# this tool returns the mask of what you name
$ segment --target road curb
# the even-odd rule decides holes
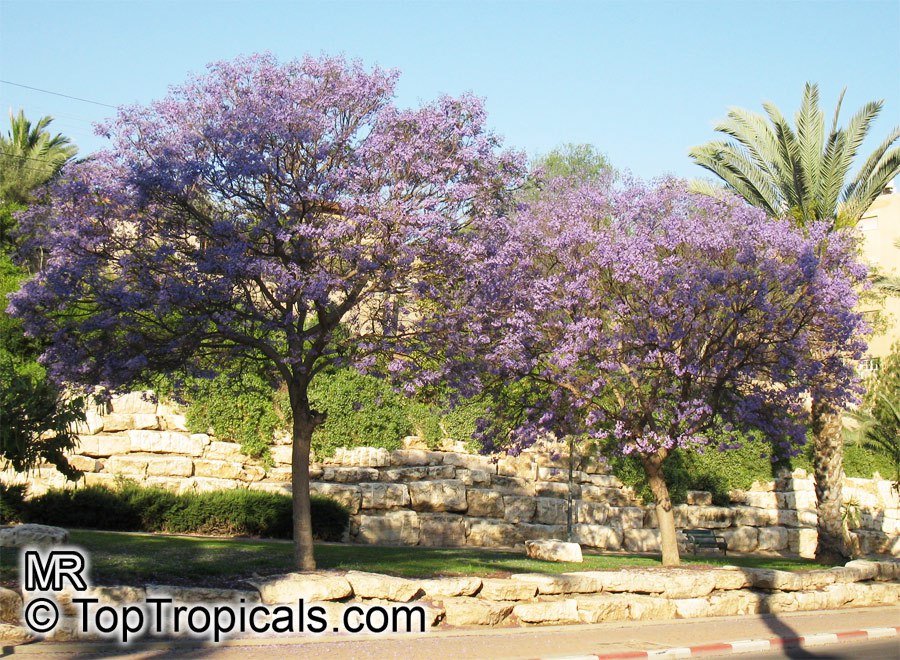
[[[764,651],[787,647],[791,648],[820,646],[850,640],[868,640],[889,638],[900,635],[900,626],[895,627],[872,628],[834,633],[820,633],[802,636],[788,637],[779,637],[755,640],[741,640],[724,643],[715,643],[686,647],[674,647],[666,649],[645,651],[630,651],[549,658],[541,660],[620,660],[640,658],[678,658],[695,657],[714,654],[722,655]]]

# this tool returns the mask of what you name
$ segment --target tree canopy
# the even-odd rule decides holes
[[[330,365],[352,363],[375,368],[380,357],[417,335],[421,319],[442,311],[414,306],[419,282],[433,270],[455,270],[469,255],[467,226],[502,212],[524,173],[521,155],[499,151],[499,140],[485,129],[483,105],[475,97],[445,98],[416,109],[399,109],[391,102],[397,74],[333,57],[280,63],[267,54],[218,63],[152,105],[123,108],[103,129],[115,146],[88,162],[69,166],[47,204],[28,212],[25,222],[50,222],[48,266],[14,296],[11,308],[30,332],[52,338],[45,355],[50,373],[60,381],[119,388],[158,371],[211,367],[223,360],[250,360],[267,365],[270,377],[287,385],[293,419],[293,480],[296,560],[299,568],[314,568],[309,513],[309,449],[312,432],[325,418],[310,405],[309,384]]]

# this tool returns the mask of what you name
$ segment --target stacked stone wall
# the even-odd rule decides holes
[[[457,452],[362,447],[338,450],[334,456],[313,462],[311,492],[338,499],[352,512],[348,540],[359,543],[442,546],[516,547],[529,540],[566,538],[569,488],[567,458],[534,451],[500,459]],[[114,484],[120,477],[182,493],[238,488],[288,494],[291,489],[291,446],[285,438],[272,447],[269,467],[241,453],[239,445],[188,431],[185,418],[175,409],[134,393],[114,398],[104,415],[92,410],[80,428],[80,443],[70,460],[84,475],[78,484]],[[773,552],[812,556],[816,542],[815,496],[812,479],[800,470],[786,477],[731,494],[732,506],[713,506],[710,492],[691,491],[687,503],[674,507],[677,528],[712,528],[723,534],[730,550]],[[573,472],[573,535],[581,545],[611,551],[641,552],[659,550],[654,507],[644,505],[633,491],[599,466]],[[900,501],[889,480],[845,479],[844,496],[853,532],[862,553],[900,555]],[[48,465],[27,478],[32,497],[54,487],[78,487]],[[26,480],[22,475],[4,471],[0,477],[9,484]]]

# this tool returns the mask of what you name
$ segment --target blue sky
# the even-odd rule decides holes
[[[646,179],[667,174],[690,177],[704,174],[686,155],[690,147],[716,137],[711,127],[733,105],[761,111],[761,101],[770,100],[791,116],[799,104],[804,81],[819,82],[823,106],[829,118],[841,88],[848,87],[843,108],[844,121],[867,100],[883,98],[886,104],[866,148],[900,122],[900,0],[811,1],[581,2],[558,1],[330,2],[80,1],[0,0],[0,79],[112,105],[149,102],[211,61],[268,49],[283,59],[322,53],[339,54],[402,71],[396,97],[400,105],[415,105],[443,94],[473,93],[485,99],[491,126],[509,145],[537,155],[565,142],[592,143],[618,167]],[[23,109],[31,119],[48,113],[56,118],[52,128],[70,136],[85,153],[103,147],[103,140],[92,135],[91,123],[110,115],[114,109],[0,83],[0,109]]]

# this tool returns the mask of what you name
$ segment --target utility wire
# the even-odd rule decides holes
[[[41,92],[62,97],[80,101],[106,107],[116,109],[117,106],[78,97],[43,89],[4,80],[0,80],[1,83]]]

